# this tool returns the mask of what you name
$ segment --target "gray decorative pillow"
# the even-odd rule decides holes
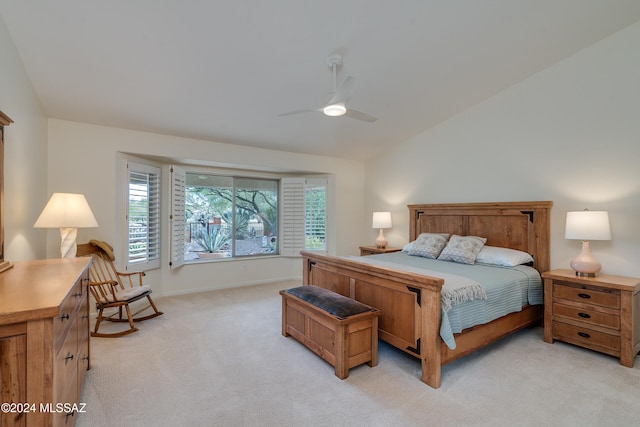
[[[444,247],[446,246],[449,235],[447,234],[423,233],[418,236],[418,237],[411,245],[407,252],[410,255],[436,259]]]
[[[474,264],[478,254],[484,245],[487,239],[485,238],[474,236],[466,236],[452,235],[446,246],[439,255],[438,260],[452,261],[454,262],[468,264]]]

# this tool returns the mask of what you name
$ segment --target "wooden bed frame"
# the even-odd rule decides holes
[[[540,321],[543,314],[543,305],[525,306],[522,311],[509,314],[486,324],[473,327],[454,335],[457,349],[452,350],[442,343],[439,332],[441,317],[441,290],[443,279],[365,264],[347,258],[314,254],[303,250],[303,284],[323,287],[379,309],[381,313],[379,320],[379,338],[420,359],[422,367],[422,381],[434,388],[439,388],[441,384],[441,366],[490,344],[511,333]],[[414,241],[420,233],[431,232],[481,236],[487,238],[487,245],[512,248],[528,252],[534,257],[534,268],[541,272],[549,270],[550,260],[549,246],[551,201],[547,201],[455,204],[429,204],[409,205],[410,221],[410,241]]]

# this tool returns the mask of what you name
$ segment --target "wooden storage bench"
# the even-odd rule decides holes
[[[372,367],[377,365],[378,333],[378,322],[379,310],[373,308],[349,298],[319,287],[308,285],[281,291],[282,299],[282,336],[292,336],[335,368],[335,375],[341,379],[347,378],[350,368],[366,363]]]

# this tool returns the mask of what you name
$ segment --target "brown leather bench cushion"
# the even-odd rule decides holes
[[[373,310],[372,308],[359,302],[326,289],[311,285],[306,285],[289,289],[284,291],[297,297],[333,315],[343,319],[353,315]]]

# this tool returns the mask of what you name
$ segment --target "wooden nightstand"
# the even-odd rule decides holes
[[[576,276],[574,271],[565,269],[546,272],[542,274],[544,282],[544,341],[552,344],[554,339],[584,347],[620,358],[620,365],[633,368],[635,356],[640,350],[640,279],[602,274],[593,278]]]
[[[381,254],[388,253],[397,252],[402,250],[402,248],[397,248],[388,246],[384,248],[379,248],[374,245],[370,246],[361,246],[359,247],[360,251],[360,255],[363,256],[375,254]]]

